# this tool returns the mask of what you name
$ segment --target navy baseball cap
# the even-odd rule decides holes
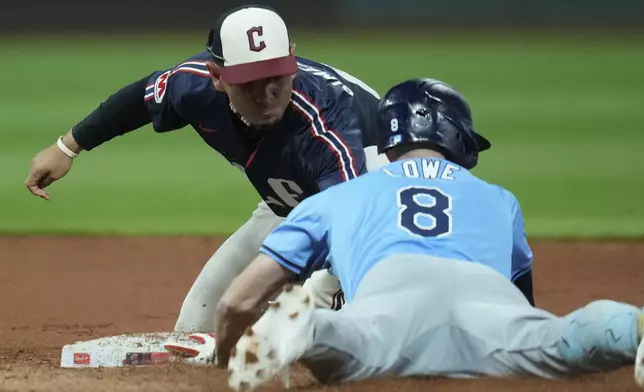
[[[212,55],[215,63],[220,67],[222,81],[231,84],[241,84],[265,78],[295,74],[298,70],[296,58],[290,54],[290,37],[286,25],[281,16],[269,7],[261,6],[242,6],[229,11],[221,17],[210,31],[207,45],[207,49]]]

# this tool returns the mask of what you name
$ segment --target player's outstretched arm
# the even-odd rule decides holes
[[[230,351],[234,347],[246,327],[250,326],[263,304],[280,290],[285,283],[297,276],[308,275],[308,272],[322,267],[314,263],[325,260],[328,253],[326,242],[328,226],[320,212],[325,210],[325,204],[316,202],[321,200],[322,193],[303,200],[288,216],[264,241],[256,258],[233,282],[224,294],[217,306],[214,322],[219,362],[218,366],[226,368]]]
[[[250,326],[258,316],[262,306],[280,290],[295,274],[265,254],[259,254],[255,260],[233,282],[217,305],[214,321],[214,330],[217,341],[217,366],[226,369],[230,353],[246,328]]]
[[[144,101],[147,85],[150,75],[126,86],[115,93],[102,103],[92,112],[62,137],[40,152],[32,159],[30,169],[24,184],[31,194],[49,200],[51,195],[45,190],[47,186],[65,176],[71,168],[73,159],[84,150],[88,151],[116,137],[137,129],[153,121]]]

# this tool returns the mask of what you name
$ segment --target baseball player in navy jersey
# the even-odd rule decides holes
[[[379,151],[387,154],[392,163],[349,182],[335,186],[300,203],[264,241],[257,259],[234,280],[217,307],[214,332],[217,338],[216,361],[229,370],[229,384],[233,389],[255,388],[298,359],[323,383],[352,381],[381,376],[509,377],[524,376],[556,378],[614,369],[636,363],[636,381],[642,383],[642,310],[638,307],[606,300],[595,301],[561,318],[532,306],[511,280],[528,268],[532,256],[525,236],[520,205],[512,192],[477,178],[469,170],[476,166],[479,152],[490,147],[490,143],[474,130],[468,103],[458,91],[443,82],[429,79],[409,80],[393,87],[382,99],[379,109]],[[295,276],[319,268],[318,259],[331,261],[330,271],[338,277],[348,302],[337,312],[313,308],[310,296],[301,286],[291,286],[281,292],[256,324],[251,323],[261,306]]]
[[[130,84],[115,93],[53,145],[41,152],[34,159],[25,185],[32,193],[48,200],[47,186],[65,175],[70,169],[74,158],[82,151],[91,151],[103,143],[149,124],[160,134],[191,126],[203,141],[244,172],[262,199],[250,219],[225,242],[208,261],[184,300],[175,328],[179,332],[210,332],[213,327],[214,306],[233,279],[254,259],[265,236],[302,200],[339,183],[351,180],[373,168],[388,162],[386,157],[376,153],[373,121],[379,97],[375,91],[349,74],[321,63],[295,56],[286,25],[276,11],[260,6],[245,6],[232,10],[221,16],[209,33],[206,49],[171,68],[157,71]],[[318,271],[305,282],[318,306],[336,308],[341,306],[338,280],[324,271]]]

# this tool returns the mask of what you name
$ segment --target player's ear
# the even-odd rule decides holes
[[[290,46],[290,47],[289,51],[291,56],[294,56],[295,55],[295,51],[296,45],[295,43],[291,43]]]
[[[220,74],[221,75],[220,71],[219,66],[212,61],[207,61],[206,66],[210,74],[215,89],[221,92],[224,92],[223,81],[222,83]]]

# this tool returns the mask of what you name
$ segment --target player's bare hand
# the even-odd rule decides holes
[[[46,200],[50,200],[50,194],[44,189],[55,181],[65,176],[71,168],[73,159],[65,154],[55,143],[40,152],[32,159],[30,170],[26,180],[25,185],[32,194],[40,197]]]

